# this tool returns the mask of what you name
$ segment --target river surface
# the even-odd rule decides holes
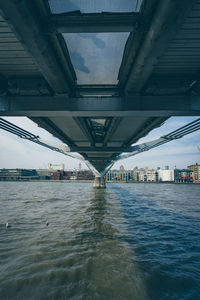
[[[0,300],[6,300],[75,299],[90,299],[170,300],[200,300],[200,185],[174,184],[107,184],[106,190],[94,190],[91,183],[47,182],[0,182]],[[8,229],[5,225],[6,221],[11,225]]]

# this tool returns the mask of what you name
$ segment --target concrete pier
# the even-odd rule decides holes
[[[96,188],[106,188],[105,180],[104,177],[95,177],[93,187]]]

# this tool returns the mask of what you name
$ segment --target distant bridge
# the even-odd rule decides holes
[[[134,0],[117,2],[114,7],[111,1],[100,1],[93,7],[85,1],[74,1],[72,7],[65,1],[61,6],[57,0],[40,0],[28,1],[0,0],[0,116],[26,116],[58,138],[69,147],[70,151],[77,152],[101,175],[122,152],[128,152],[132,145],[155,128],[161,126],[169,116],[200,116],[200,24],[200,0],[143,0],[140,8]]]

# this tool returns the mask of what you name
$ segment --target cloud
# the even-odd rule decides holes
[[[90,71],[85,64],[85,59],[77,52],[70,52],[71,59],[74,67],[75,67],[75,69],[79,70],[87,74],[88,73],[90,73]]]
[[[123,32],[121,33],[103,33],[71,34],[63,34],[65,40],[69,50],[73,64],[75,68],[77,79],[78,84],[105,84],[105,82],[108,84],[113,84],[117,83],[117,77],[123,54],[125,44],[130,33]]]
[[[100,38],[99,38],[98,34],[92,33],[79,33],[81,34],[77,34],[82,38],[91,39],[91,40],[97,48],[102,49],[106,47],[106,44],[104,40]]]

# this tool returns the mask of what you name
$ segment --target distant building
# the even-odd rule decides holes
[[[174,182],[177,183],[193,183],[193,171],[192,171],[188,169],[175,169],[174,172]]]
[[[158,173],[157,171],[153,169],[149,169],[146,167],[147,168],[143,169],[134,168],[133,173],[133,181],[138,182],[157,182],[158,180]]]
[[[89,170],[81,170],[83,171],[78,171],[76,174],[77,180],[93,180],[94,178],[94,177],[93,173]]]
[[[141,176],[142,181],[147,182],[157,182],[158,180],[158,172],[156,170],[152,169],[153,170],[146,169],[144,170],[144,174],[145,175]]]
[[[122,167],[121,165],[120,170],[110,170],[106,173],[105,177],[106,181],[122,181],[126,182],[132,180],[132,178],[133,172],[130,170],[125,170],[123,166]]]
[[[120,180],[119,170],[113,169],[115,170],[110,170],[106,173],[105,178],[106,181],[116,181]]]
[[[122,164],[120,167],[120,171],[124,171],[124,166]]]
[[[133,171],[133,181],[135,182],[139,182],[140,180],[140,171],[138,167],[135,167]]]
[[[72,179],[75,175],[76,177],[76,172],[71,170],[67,170],[69,171],[65,171],[64,170],[62,179],[65,180],[71,180],[71,177]]]
[[[200,183],[200,164],[196,163],[197,164],[188,166],[188,169],[192,171],[193,173],[193,182],[196,183]]]
[[[51,172],[50,176],[50,180],[62,180],[63,176],[63,171],[58,170],[54,172]]]
[[[23,181],[34,180],[39,179],[39,177],[36,171],[37,170],[31,169],[0,169],[0,181]]]
[[[55,172],[53,172],[51,173],[50,178],[52,180],[93,180],[94,178],[94,176],[92,172],[88,170],[82,171],[65,171],[59,170]]]
[[[52,172],[52,170],[46,169],[37,169],[36,171],[41,181],[42,180],[49,180]]]
[[[163,170],[161,169],[157,171],[158,173],[158,181],[161,182],[173,182],[174,180],[174,170],[165,170],[167,169]]]
[[[143,169],[134,168],[133,173],[133,181],[136,182],[173,182],[174,180],[174,172],[173,170],[165,169],[163,170],[159,168],[161,167],[157,167],[157,170],[153,169],[149,169],[146,167],[147,168]]]
[[[64,172],[64,166],[65,168],[64,164],[54,164],[48,163],[48,169],[51,170],[57,171],[58,170],[63,170]]]

